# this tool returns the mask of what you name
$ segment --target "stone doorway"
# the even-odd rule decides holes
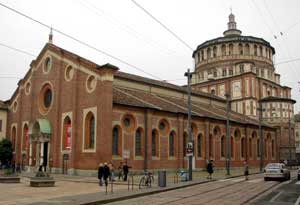
[[[46,119],[38,119],[31,123],[30,122],[29,129],[29,136],[30,140],[29,149],[29,166],[33,172],[37,170],[42,166],[42,170],[45,171],[49,170],[49,159],[50,149],[51,129],[50,122]]]

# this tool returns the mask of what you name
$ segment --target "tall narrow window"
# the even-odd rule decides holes
[[[233,55],[233,44],[229,44],[229,55]]]
[[[173,132],[171,132],[169,136],[169,156],[172,157],[173,157],[175,153],[174,150],[175,147],[174,144],[175,137]]]
[[[221,141],[221,157],[225,157],[225,149],[226,151],[225,144],[225,136],[222,136]]]
[[[215,45],[213,48],[213,56],[214,58],[217,57],[217,47]]]
[[[224,43],[221,47],[222,56],[225,56],[226,54],[226,45]]]
[[[250,53],[250,48],[249,44],[246,44],[245,47],[245,55],[249,55]]]
[[[252,138],[250,138],[249,141],[249,156],[252,157]]]
[[[259,51],[260,49],[259,55],[262,56],[263,56],[263,50],[262,46],[259,46]]]
[[[257,156],[260,157],[260,147],[259,149],[260,145],[260,141],[261,140],[257,139],[257,147],[256,145],[257,151]]]
[[[242,138],[241,141],[241,157],[244,158],[245,156],[245,138]]]
[[[213,157],[213,136],[211,135],[209,135],[209,157]]]
[[[275,144],[273,139],[272,142],[272,146],[271,144],[272,148],[271,146],[271,152],[272,158],[274,158],[274,154]]]
[[[209,47],[207,50],[207,59],[211,58],[211,49]]]
[[[26,123],[23,128],[23,137],[22,146],[22,150],[24,150],[28,149],[28,137],[29,139],[28,132],[28,127]]]
[[[140,149],[142,149],[141,145],[142,141],[141,136],[141,131],[139,128],[136,132],[135,139],[135,155],[137,156],[141,156],[142,154],[142,150]]]
[[[16,128],[14,125],[12,129],[11,140],[13,151],[15,151],[16,147],[15,148],[16,144]]]
[[[62,141],[63,145],[63,149],[70,149],[71,147],[71,139],[72,131],[71,120],[68,116],[66,117],[65,117],[63,125],[63,137]]]
[[[95,120],[94,116],[92,112],[89,112],[86,117],[85,124],[85,149],[94,149],[95,147]]]
[[[257,56],[257,45],[254,45],[254,56]]]
[[[158,132],[155,130],[153,130],[152,133],[152,156],[158,156],[159,145],[158,138]]]
[[[197,156],[199,157],[203,156],[201,154],[202,149],[201,151],[201,143],[202,137],[200,133],[197,138]]]
[[[113,128],[112,139],[112,155],[120,155],[119,151],[118,153],[119,138],[119,129],[116,127]]]
[[[230,152],[231,158],[234,158],[234,139],[235,138],[231,137],[230,142]]]
[[[185,158],[186,154],[186,146],[188,137],[186,132],[185,134],[184,132],[183,139],[183,155]]]
[[[239,49],[239,54],[242,55],[243,55],[243,45],[241,44],[238,45]]]

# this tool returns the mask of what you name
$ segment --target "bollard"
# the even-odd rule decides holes
[[[132,192],[133,190],[134,182],[134,178],[132,174]]]
[[[130,188],[130,181],[129,183],[130,179],[129,177],[127,180],[128,188],[128,192]]]
[[[113,181],[111,181],[111,193],[113,193]]]

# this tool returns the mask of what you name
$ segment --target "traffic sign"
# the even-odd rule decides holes
[[[193,156],[193,143],[192,142],[188,142],[186,145],[186,156],[188,157],[189,156]]]

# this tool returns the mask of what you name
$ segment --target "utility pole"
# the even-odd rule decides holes
[[[291,118],[290,114],[291,116],[291,110],[289,105],[289,112],[288,127],[288,135],[289,139],[288,137],[289,149],[289,163],[290,163],[292,158],[291,145],[291,121],[290,116]]]
[[[263,168],[263,138],[262,123],[262,110],[263,112],[262,105],[262,104],[259,100],[259,110],[258,108],[259,112],[259,134],[260,142],[259,146],[260,162],[260,172],[262,172]]]
[[[229,117],[230,103],[230,94],[228,93],[225,94],[226,100],[226,167],[227,175],[230,175],[230,149],[229,151],[230,147],[229,148],[230,141],[230,130],[229,119],[230,115]]]
[[[187,69],[189,70],[185,73],[185,77],[186,75],[188,79],[188,139],[189,143],[190,143],[194,142],[192,140],[191,121],[191,84],[191,76],[190,69]],[[192,161],[193,157],[191,154],[188,158],[189,164],[188,162],[189,174],[189,181],[192,181]]]

